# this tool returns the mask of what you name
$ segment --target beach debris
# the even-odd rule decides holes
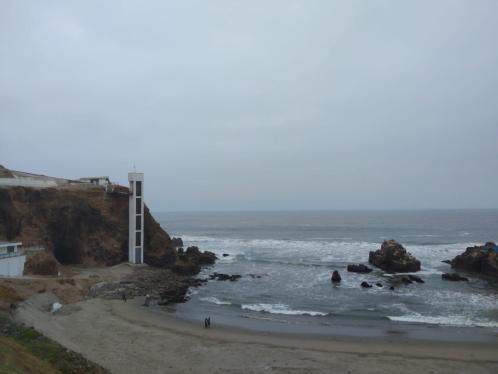
[[[388,272],[415,272],[421,270],[421,265],[420,261],[410,254],[406,250],[401,244],[394,240],[387,240],[382,243],[381,248],[375,251],[371,251],[369,254],[369,263],[370,263]]]
[[[468,278],[463,277],[456,273],[446,273],[442,274],[442,279],[452,281],[468,281]]]
[[[347,270],[348,272],[365,273],[369,273],[373,270],[372,269],[365,265],[361,264],[355,265],[357,264],[352,264],[347,266]]]
[[[361,287],[364,288],[372,288],[372,285],[365,281],[364,280],[361,284]]]
[[[482,246],[467,247],[464,253],[456,256],[451,262],[452,268],[464,270],[498,278],[498,246],[493,242],[489,242]]]
[[[229,275],[231,274],[218,273],[216,272],[208,276],[212,280],[214,280],[215,279],[219,281],[226,281],[228,280],[233,282],[238,280],[243,277],[242,276],[237,274]]]
[[[331,282],[336,283],[340,283],[341,281],[341,277],[338,271],[336,270],[334,270],[331,277]]]
[[[54,314],[60,310],[63,306],[63,305],[58,302],[55,302],[51,305],[51,309],[50,310],[52,314]]]

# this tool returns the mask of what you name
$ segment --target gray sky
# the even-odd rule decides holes
[[[498,208],[498,1],[328,1],[89,1],[71,2],[0,0],[0,163],[13,169],[66,177],[109,174],[113,180],[124,183],[134,163],[145,173],[146,200],[152,210],[313,209]]]

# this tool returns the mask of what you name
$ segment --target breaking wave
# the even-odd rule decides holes
[[[272,314],[295,315],[320,316],[325,316],[328,314],[322,312],[314,311],[300,310],[296,310],[290,309],[289,305],[283,304],[266,304],[263,303],[259,304],[242,304],[241,307],[242,309],[254,311],[259,312],[264,312]]]

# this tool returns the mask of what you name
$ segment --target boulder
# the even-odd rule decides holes
[[[369,273],[373,270],[372,269],[365,265],[361,264],[355,265],[357,264],[347,265],[347,270],[348,272],[365,273]]]
[[[408,277],[402,277],[401,279],[402,283],[407,284],[411,284],[414,282]]]
[[[496,244],[492,242],[488,242],[483,246],[468,247],[465,252],[455,257],[451,262],[452,268],[459,269],[484,275],[498,278],[498,253]]]
[[[181,238],[179,238],[173,237],[172,239],[171,237],[171,242],[172,246],[176,248],[183,247],[183,242]]]
[[[388,240],[383,242],[381,248],[376,251],[371,251],[369,255],[369,263],[370,263],[388,272],[415,272],[421,269],[420,261],[410,254],[406,250],[401,244],[394,240]]]
[[[331,278],[331,282],[336,283],[340,283],[341,281],[341,277],[338,271],[336,270],[334,270]]]
[[[365,281],[364,280],[361,284],[361,287],[364,288],[372,288],[372,285],[368,283]]]
[[[444,263],[452,265],[451,264],[451,260],[442,260],[441,262]]]
[[[233,282],[239,280],[242,276],[237,274],[229,275],[231,274],[217,273],[215,272],[208,277],[212,280],[214,280],[215,279],[221,281],[226,281],[228,280]]]
[[[229,254],[225,253],[222,254],[223,257],[226,257],[231,256]]]
[[[410,275],[412,274],[408,275],[409,279],[414,282],[421,283],[425,283],[425,281],[419,277],[415,275]]]
[[[192,246],[187,248],[187,250],[179,255],[180,259],[184,261],[189,261],[196,264],[201,265],[209,265],[214,264],[216,259],[217,259],[216,255],[212,252],[207,251],[201,252],[198,247]]]
[[[445,273],[443,274],[442,275],[442,279],[452,281],[468,281],[468,279],[459,275],[460,274],[454,273]]]
[[[376,282],[376,286],[379,287],[383,287],[382,283],[378,282],[377,284]]]

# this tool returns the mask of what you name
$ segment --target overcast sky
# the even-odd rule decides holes
[[[477,208],[498,208],[498,0],[425,1],[126,1],[0,1],[0,162],[9,168],[71,178],[92,175],[106,175],[123,184],[134,165],[145,174],[146,201],[153,211],[180,210]]]

